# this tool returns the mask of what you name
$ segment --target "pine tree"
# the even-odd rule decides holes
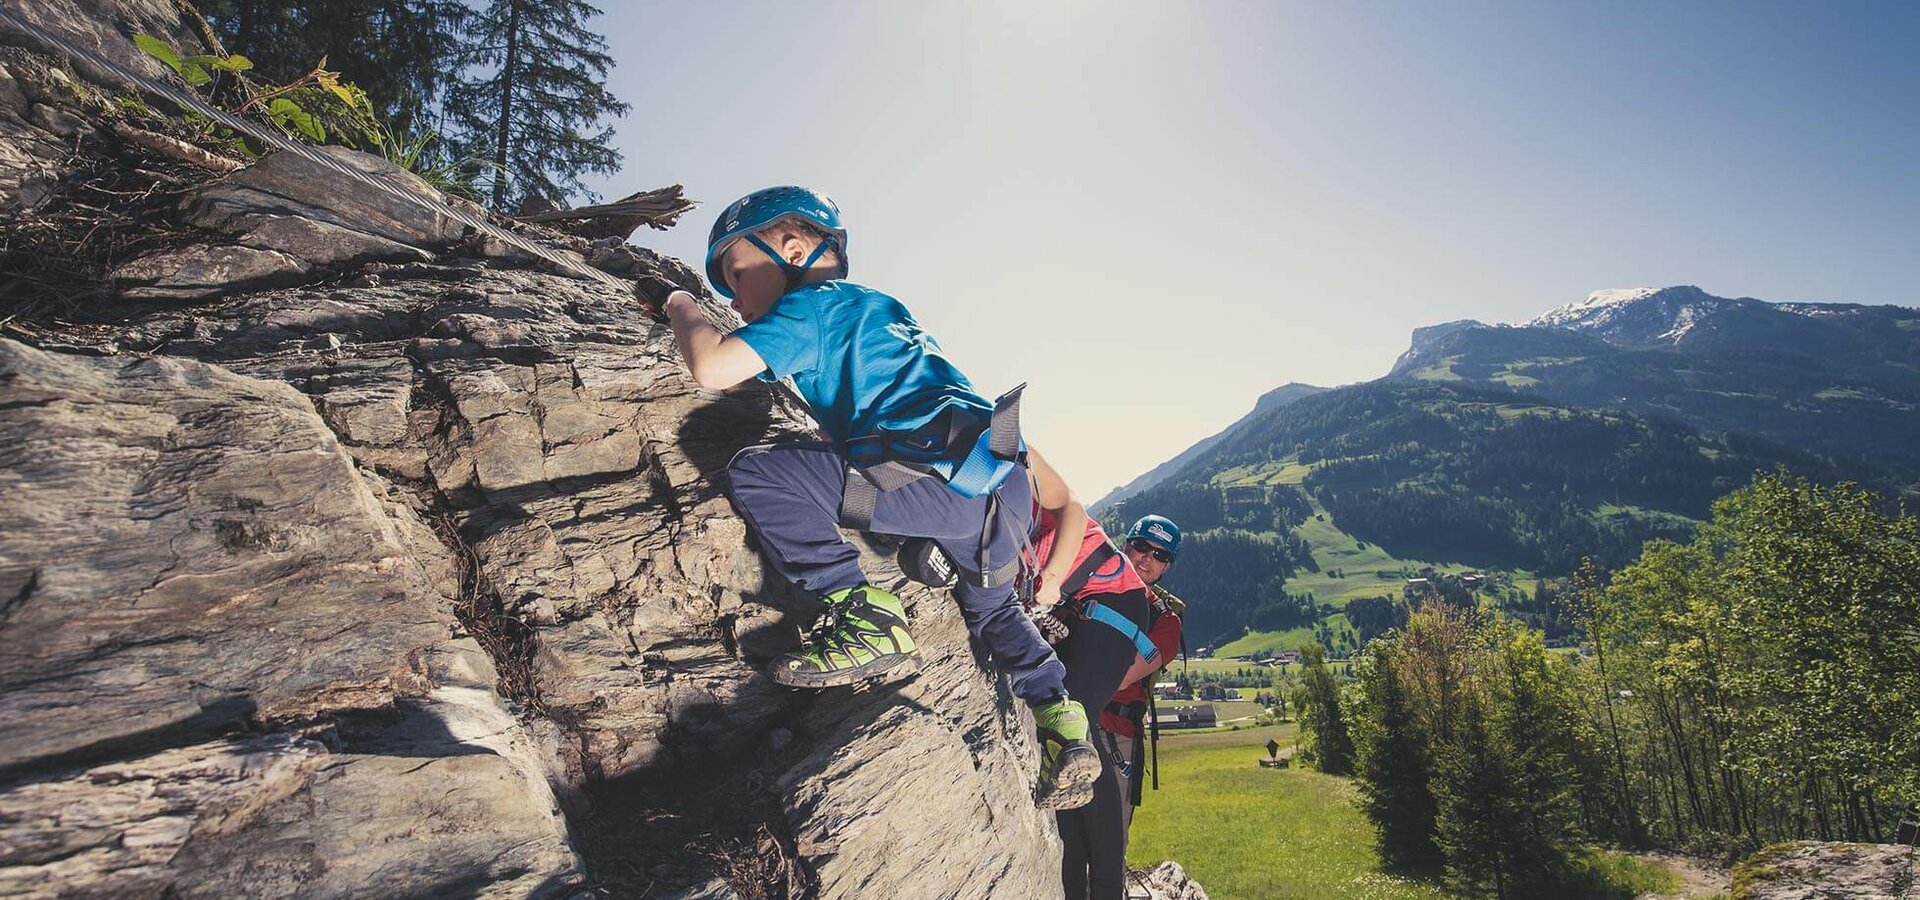
[[[1518,627],[1510,620],[1498,618],[1485,629],[1492,664],[1486,668],[1496,746],[1508,781],[1504,791],[1514,804],[1502,824],[1510,860],[1510,887],[1520,896],[1547,896],[1564,881],[1578,836],[1573,823],[1577,808],[1574,792],[1580,781],[1574,764],[1578,751],[1574,720],[1576,702],[1564,670],[1551,669],[1538,631]]]
[[[1344,775],[1352,773],[1353,747],[1342,712],[1336,683],[1318,644],[1309,643],[1302,647],[1303,683],[1301,708],[1303,733],[1310,738],[1311,757],[1317,769],[1327,774]]]
[[[1358,780],[1366,812],[1376,829],[1378,850],[1386,867],[1403,871],[1424,871],[1438,866],[1442,858],[1434,839],[1436,807],[1430,784],[1432,773],[1427,738],[1420,730],[1398,668],[1397,640],[1383,639],[1372,644],[1360,675],[1365,711],[1355,716],[1359,747]]]
[[[583,0],[492,0],[472,18],[470,63],[487,71],[484,76],[461,81],[447,92],[446,116],[460,134],[462,148],[468,155],[490,160],[494,167],[491,201],[495,209],[510,210],[531,197],[559,203],[573,196],[597,199],[581,182],[581,174],[616,172],[621,156],[610,145],[614,130],[599,125],[607,117],[621,115],[629,108],[602,85],[613,62],[601,37],[583,24],[601,11]]]
[[[1463,704],[1454,741],[1439,750],[1433,789],[1437,803],[1435,842],[1445,853],[1449,878],[1457,889],[1469,895],[1490,893],[1497,898],[1520,897],[1511,887],[1510,821],[1517,804],[1510,791],[1511,783],[1483,698],[1470,693]]]
[[[213,0],[203,5],[209,21],[221,35],[227,51],[249,57],[261,77],[277,83],[291,82],[323,62],[366,93],[372,105],[398,134],[411,135],[434,128],[439,99],[463,55],[462,32],[469,10],[460,0],[295,0],[271,3],[260,0]]]

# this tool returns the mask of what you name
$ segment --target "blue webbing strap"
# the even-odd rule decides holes
[[[943,461],[932,465],[935,469],[953,467],[946,475],[947,485],[962,496],[977,497],[990,492],[999,486],[1015,468],[1015,461],[996,456],[991,449],[992,433],[990,429],[982,432],[965,458],[958,461]]]
[[[1083,614],[1089,619],[1106,625],[1118,631],[1135,645],[1137,651],[1143,659],[1150,662],[1159,655],[1158,650],[1144,630],[1131,620],[1111,607],[1105,606],[1090,597],[1085,600]]]

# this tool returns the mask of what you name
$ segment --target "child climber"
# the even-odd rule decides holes
[[[703,319],[692,295],[659,278],[642,278],[635,291],[653,315],[670,323],[683,359],[702,388],[725,389],[755,376],[770,381],[791,377],[829,441],[749,446],[728,465],[732,496],[757,536],[766,558],[783,577],[822,599],[827,607],[800,648],[775,659],[770,675],[782,685],[816,688],[899,679],[917,670],[920,661],[900,598],[866,581],[856,548],[842,538],[837,526],[935,540],[961,570],[956,592],[970,634],[983,642],[1035,716],[1043,751],[1039,806],[1057,809],[1085,805],[1102,770],[1083,707],[1067,697],[1064,668],[1025,614],[1014,591],[1034,505],[1061,510],[1072,500],[1062,480],[1018,435],[1017,391],[994,404],[980,395],[898,300],[846,280],[848,240],[838,208],[826,196],[800,187],[776,187],[754,192],[725,208],[711,230],[705,270],[715,292],[730,299],[747,325],[724,335]]]

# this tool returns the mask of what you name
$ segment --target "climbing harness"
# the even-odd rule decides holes
[[[991,415],[983,416],[968,410],[951,409],[923,428],[906,432],[884,431],[847,442],[849,465],[838,514],[842,526],[870,532],[876,503],[881,495],[925,478],[935,478],[965,498],[987,497],[975,573],[965,573],[983,588],[1008,582],[1025,568],[1025,529],[1012,528],[1020,546],[1011,559],[995,567],[991,561],[991,546],[1006,513],[998,492],[1008,478],[1025,464],[1025,445],[1020,435],[1019,402],[1024,383],[996,399]],[[966,455],[955,458],[952,448],[967,447]]]

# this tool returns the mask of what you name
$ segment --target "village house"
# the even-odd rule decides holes
[[[1164,729],[1201,728],[1213,727],[1218,724],[1217,712],[1210,703],[1191,707],[1158,709],[1154,712],[1154,723],[1156,727]]]

